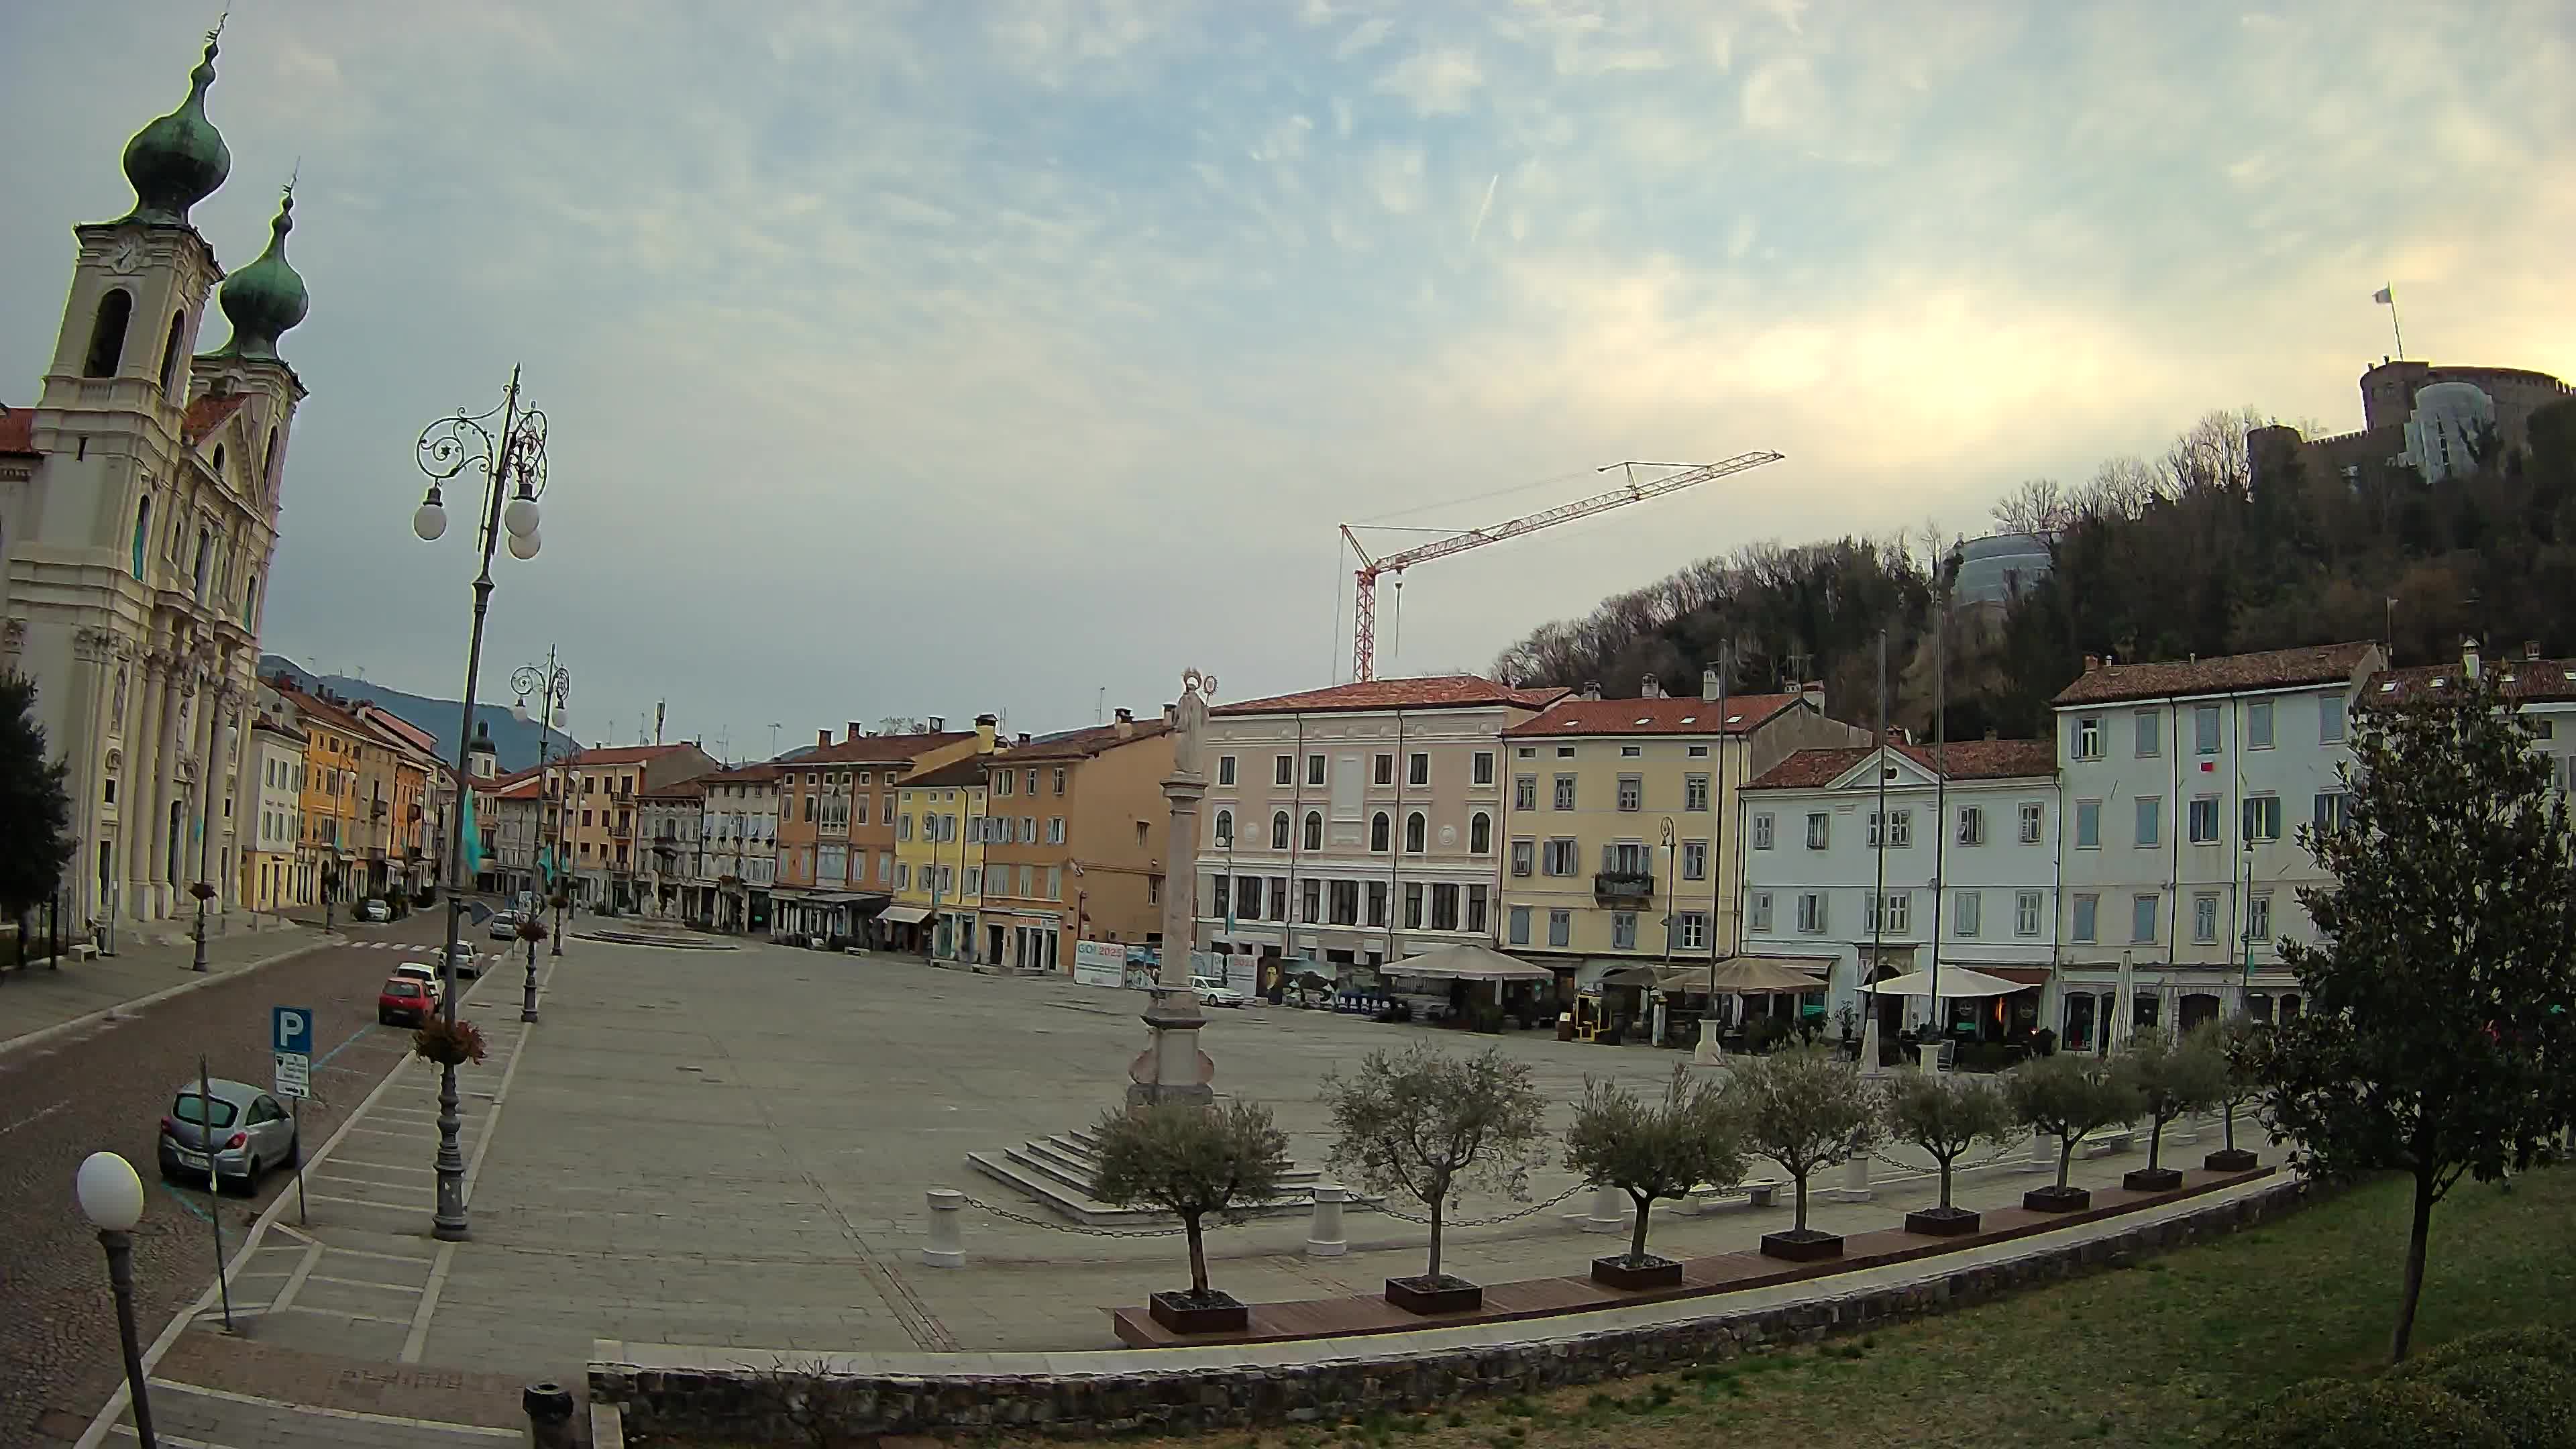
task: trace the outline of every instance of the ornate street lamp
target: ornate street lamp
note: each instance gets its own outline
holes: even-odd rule
[[[546,417],[540,410],[520,407],[520,372],[515,366],[501,407],[479,414],[458,413],[429,424],[416,443],[416,463],[432,481],[413,519],[414,534],[424,541],[437,541],[447,529],[440,485],[473,468],[482,470],[485,491],[478,517],[479,573],[473,583],[472,620],[458,744],[458,779],[472,779],[470,757],[476,694],[495,550],[505,537],[512,557],[528,561],[540,552],[538,500],[546,487]],[[441,1063],[433,1236],[441,1240],[458,1241],[471,1236],[463,1188],[465,1167],[459,1143],[460,1115],[455,1063]],[[448,891],[448,947],[441,957],[442,1013],[451,1029],[455,1022],[457,995],[454,963],[463,950],[463,895],[460,888]],[[450,882],[465,881],[465,831],[451,831]]]
[[[554,851],[548,852],[545,828],[554,803],[548,799],[547,761],[557,710],[568,705],[569,675],[557,662],[556,651],[550,647],[547,666],[526,665],[513,672],[512,687],[518,699],[513,712],[520,721],[540,723],[536,851],[544,864],[543,883],[549,897],[553,895],[562,867],[560,833]],[[521,1021],[531,1023],[539,1020],[535,971],[535,936],[522,935],[528,943]],[[526,704],[532,693],[543,697],[539,714],[531,717]],[[531,907],[529,919],[534,922],[542,910],[542,900]],[[562,953],[559,933],[552,954],[559,957]]]

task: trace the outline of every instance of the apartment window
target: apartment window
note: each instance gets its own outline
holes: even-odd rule
[[[1642,781],[1639,775],[1620,775],[1617,784],[1617,808],[1624,812],[1636,812],[1642,808]]]
[[[1811,812],[1806,817],[1806,846],[1811,850],[1824,850],[1830,847],[1830,814],[1826,812]]]
[[[2272,934],[2271,910],[2272,897],[2270,892],[2250,893],[2247,902],[2246,938],[2249,944],[2269,944]]]
[[[1320,787],[1326,783],[1326,756],[1322,754],[1311,754],[1307,756],[1306,773],[1306,782],[1308,786]]]
[[[2019,805],[2019,841],[2024,844],[2035,844],[2041,841],[2044,818],[2044,803],[2036,801],[2024,801]]]
[[[2220,707],[2215,705],[2202,705],[2195,708],[2195,752],[2201,755],[2216,755],[2220,749],[2222,719]]]
[[[2346,739],[2347,719],[2347,702],[2341,694],[2332,694],[2319,697],[2320,743],[2338,743]]]
[[[1512,906],[1507,913],[1507,943],[1514,945],[1529,945],[1530,941],[1531,908],[1524,906]]]
[[[1036,767],[1031,767],[1026,770],[1024,784],[1026,794],[1033,798],[1038,795],[1038,771]],[[947,798],[947,793],[943,791],[943,799]]]
[[[1513,804],[1515,810],[1529,811],[1537,809],[1536,777],[1531,775],[1521,775],[1515,777]]]
[[[2072,756],[2080,760],[2094,760],[2102,757],[2102,719],[2097,716],[2077,718],[2073,723]]]
[[[2020,936],[2033,937],[2040,934],[2042,922],[2043,897],[2040,891],[2020,891],[2016,895],[2015,933]]]
[[[1867,930],[1872,934],[1907,934],[1910,930],[1910,891],[1894,891],[1886,893],[1864,892]]]
[[[592,820],[593,812],[588,809],[584,809],[581,815],[581,825],[586,828],[591,826],[593,822]]]
[[[1751,817],[1751,827],[1752,847],[1757,850],[1769,850],[1773,848],[1774,816],[1769,813],[1760,813]]]
[[[1034,867],[1025,864],[1018,867],[1018,894],[1024,898],[1037,898],[1037,880]]]
[[[1392,786],[1394,782],[1394,765],[1395,757],[1392,753],[1382,752],[1374,755],[1372,779],[1377,786]]]
[[[1891,848],[1911,847],[1911,810],[1888,811],[1884,824],[1885,844]],[[1880,813],[1873,810],[1868,817],[1868,844],[1874,848],[1881,844],[1882,824]]]
[[[1239,917],[1245,920],[1259,920],[1263,918],[1263,894],[1264,876],[1242,876],[1237,879],[1235,894],[1236,909]]]
[[[1051,783],[1053,795],[1062,796],[1066,790],[1068,775],[1067,767],[1058,766],[1053,769]]]
[[[1047,870],[1046,884],[1047,888],[1047,899],[1062,900],[1062,866],[1050,866]]]
[[[1016,772],[1002,771],[996,777],[996,794],[1005,797],[1015,795]]]
[[[1572,745],[1559,745],[1554,752],[1558,759],[1571,759],[1575,757],[1576,751]]]
[[[1547,945],[1561,948],[1570,945],[1571,911],[1563,909],[1553,909],[1549,912],[1548,935]]]
[[[2134,714],[2135,754],[2137,758],[2155,758],[2161,754],[2161,715],[2154,711],[2139,711]]]
[[[2197,796],[2189,802],[2188,838],[2191,844],[2213,844],[2219,842],[2219,802],[2215,796]]]
[[[2095,943],[2098,939],[2098,916],[2099,896],[2092,894],[2078,894],[2072,898],[2071,939],[2079,943]]]
[[[1772,893],[1768,891],[1758,891],[1750,894],[1748,901],[1749,928],[1756,933],[1767,933],[1772,929],[1773,915],[1773,902]]]
[[[1233,841],[1233,816],[1231,810],[1219,810],[1214,817],[1215,842],[1219,848],[1231,848]],[[991,840],[990,824],[992,820],[988,817],[986,839]]]
[[[1510,862],[1511,874],[1516,877],[1530,877],[1534,871],[1536,848],[1535,840],[1517,839],[1510,843]]]
[[[2078,848],[2099,848],[2101,802],[2097,800],[2079,800],[2076,805],[2075,844]]]
[[[1562,811],[1570,811],[1576,808],[1577,793],[1576,788],[1577,776],[1570,774],[1559,774],[1554,777],[1553,808]]]
[[[1237,764],[1236,757],[1232,755],[1219,756],[1217,783],[1221,786],[1234,786],[1237,781]]]
[[[1636,946],[1637,913],[1633,911],[1618,911],[1612,913],[1612,930],[1611,949],[1616,950],[1634,950]]]
[[[2141,894],[2133,897],[2131,939],[2132,943],[2149,943],[2157,939],[2157,914],[2161,895]]]
[[[2250,842],[2275,842],[2281,837],[2283,814],[2279,797],[2271,794],[2247,797],[2243,802],[2243,837]]]
[[[1534,759],[1536,755],[1535,747],[1516,747],[1514,757],[1518,759]]]
[[[1981,845],[1985,839],[1985,824],[1982,807],[1968,806],[1960,809],[1957,819],[1956,842],[1964,846]]]
[[[1709,846],[1705,841],[1692,840],[1683,842],[1681,846],[1681,875],[1684,880],[1701,881],[1707,878]]]
[[[2349,795],[2342,791],[2319,792],[2314,799],[2314,826],[2317,833],[2324,834],[2342,830],[2348,821]]]
[[[1452,883],[1438,883],[1431,887],[1431,928],[1435,930],[1452,931],[1459,929],[1459,885]]]
[[[1959,892],[1954,900],[1954,928],[1957,935],[1964,938],[1975,938],[1981,933],[1982,893],[1973,889]]]
[[[1367,906],[1365,924],[1371,927],[1384,927],[1387,923],[1388,895],[1388,883],[1380,879],[1367,882]]]
[[[1710,807],[1709,776],[1705,774],[1686,775],[1684,809],[1690,811],[1707,811]]]
[[[1468,885],[1465,889],[1466,911],[1463,927],[1468,932],[1481,935],[1487,931],[1488,903],[1488,887],[1480,883]]]
[[[1555,877],[1571,877],[1577,873],[1577,841],[1571,838],[1553,838],[1545,842],[1543,861],[1543,874]]]
[[[1469,843],[1471,855],[1482,855],[1490,853],[1492,848],[1492,817],[1487,813],[1480,811],[1472,814],[1470,820]]]
[[[1422,751],[1409,754],[1407,778],[1408,785],[1414,787],[1428,786],[1430,782],[1430,756]]]
[[[911,865],[907,862],[898,862],[896,869],[896,885],[898,890],[909,890],[911,886]],[[585,844],[583,848],[586,854],[588,846]]]
[[[1147,885],[1148,905],[1160,905],[1164,877],[1158,876],[1148,876]]]
[[[1799,895],[1797,910],[1797,931],[1809,934],[1821,934],[1828,929],[1829,916],[1827,896],[1821,892],[1806,892]]]
[[[1427,849],[1427,820],[1424,814],[1418,811],[1408,813],[1405,826],[1405,851],[1410,854],[1421,854]]]
[[[1638,745],[1622,745],[1620,753],[1623,758],[1642,758],[1642,747]]]
[[[2246,714],[2247,749],[2268,749],[2274,747],[2274,701],[2265,700],[2248,703]]]
[[[2140,849],[2160,845],[2161,825],[2161,797],[2140,797],[2135,800],[2135,843]]]
[[[2216,893],[2204,892],[2195,894],[2193,902],[2193,941],[2202,944],[2215,943],[2217,939],[2220,899]]]
[[[1407,929],[1419,929],[1423,926],[1424,888],[1421,882],[1405,882],[1404,887],[1403,926]]]
[[[1284,755],[1275,756],[1274,783],[1279,786],[1291,786],[1294,782],[1294,756]]]
[[[802,798],[803,812],[802,818],[805,823],[814,823],[817,818],[817,797],[809,794]]]
[[[1322,904],[1322,881],[1310,878],[1301,882],[1301,902],[1300,919],[1308,924],[1320,923]]]
[[[965,893],[969,895],[979,894],[981,890],[981,869],[976,867],[968,867],[965,872]]]
[[[1471,784],[1478,786],[1492,786],[1495,782],[1495,755],[1489,751],[1481,751],[1473,753],[1472,762]]]
[[[1287,811],[1276,811],[1273,817],[1271,831],[1271,849],[1276,850],[1286,850],[1290,848],[1291,821]]]
[[[1303,849],[1316,852],[1322,848],[1323,824],[1320,812],[1310,810],[1305,817],[1303,829]]]
[[[1385,853],[1391,849],[1391,818],[1388,813],[1381,811],[1375,813],[1372,818],[1370,836],[1370,850],[1377,853]]]
[[[1356,925],[1359,917],[1360,882],[1348,880],[1330,881],[1329,914],[1330,923],[1338,925]]]
[[[1066,820],[1062,817],[1051,817],[1048,822],[1047,843],[1060,845],[1066,842]]]

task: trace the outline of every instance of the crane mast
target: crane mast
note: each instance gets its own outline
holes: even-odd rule
[[[1361,564],[1355,572],[1353,678],[1361,682],[1374,678],[1375,588],[1381,576],[1401,573],[1408,567],[1516,537],[1622,506],[1664,495],[1780,460],[1782,453],[1757,451],[1702,465],[1623,462],[1598,469],[1672,468],[1678,470],[1642,483],[1632,478],[1618,488],[1485,528],[1474,529],[1373,559],[1350,524],[1341,525],[1341,532]]]

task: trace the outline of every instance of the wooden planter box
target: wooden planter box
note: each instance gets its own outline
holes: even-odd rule
[[[2089,1191],[2081,1188],[2048,1186],[2026,1192],[2023,1201],[2024,1210],[2047,1213],[2075,1212],[2088,1209],[2091,1203]]]
[[[2163,1192],[2179,1188],[2184,1180],[2181,1170],[2165,1167],[2134,1169],[2124,1174],[2121,1184],[2125,1190],[2136,1192]]]
[[[1763,1255],[1796,1262],[1807,1262],[1837,1259],[1842,1255],[1843,1240],[1841,1236],[1812,1228],[1804,1230],[1784,1230],[1763,1235],[1760,1241],[1760,1251]]]
[[[1204,1299],[1192,1292],[1155,1292],[1149,1298],[1149,1313],[1155,1321],[1176,1334],[1205,1334],[1246,1331],[1248,1327],[1248,1306],[1221,1291],[1211,1290]]]
[[[1483,1298],[1481,1286],[1445,1274],[1435,1278],[1419,1276],[1387,1279],[1384,1283],[1384,1297],[1387,1302],[1408,1312],[1424,1315],[1467,1312],[1482,1308]]]
[[[1945,1209],[1936,1207],[1906,1213],[1904,1231],[1915,1234],[1941,1237],[1972,1235],[1980,1229],[1981,1216],[1977,1211],[1954,1207]]]
[[[1606,1286],[1626,1290],[1639,1290],[1679,1286],[1683,1281],[1683,1262],[1649,1254],[1642,1263],[1632,1263],[1624,1254],[1595,1258],[1591,1265],[1591,1280]]]
[[[2223,1149],[2207,1154],[2204,1160],[2204,1169],[2216,1172],[2235,1172],[2250,1171],[2259,1165],[2259,1160],[2254,1152],[2242,1149]]]

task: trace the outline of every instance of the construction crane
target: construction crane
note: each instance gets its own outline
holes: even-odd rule
[[[1702,465],[1627,461],[1595,470],[1666,468],[1678,470],[1642,483],[1633,478],[1619,488],[1486,528],[1471,530],[1373,559],[1349,524],[1340,525],[1342,534],[1362,564],[1356,571],[1354,680],[1373,679],[1376,585],[1381,575],[1400,575],[1408,567],[1520,536],[1631,503],[1640,502],[1781,460],[1780,452],[1757,451]]]

